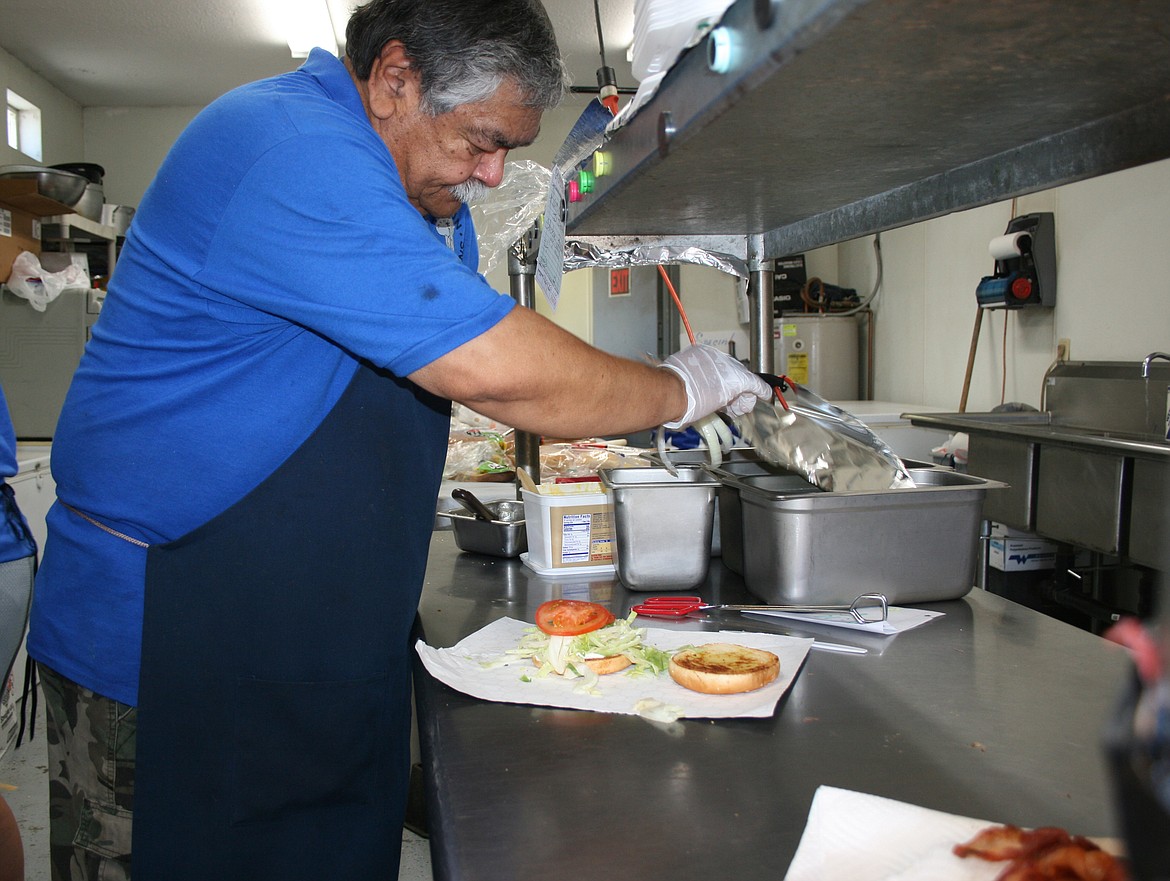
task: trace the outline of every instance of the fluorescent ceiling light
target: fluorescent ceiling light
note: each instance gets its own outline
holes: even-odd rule
[[[336,56],[338,52],[337,40],[326,0],[289,0],[285,9],[285,28],[290,52],[294,58],[306,58],[313,47],[320,47]]]

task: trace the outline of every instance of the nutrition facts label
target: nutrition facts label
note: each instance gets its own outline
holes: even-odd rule
[[[566,514],[562,519],[561,563],[585,562],[591,560],[591,547],[592,513],[580,513],[578,514]]]

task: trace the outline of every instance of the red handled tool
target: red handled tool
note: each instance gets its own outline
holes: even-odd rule
[[[650,597],[631,608],[638,614],[646,617],[677,618],[685,617],[697,612],[727,611],[746,612],[780,612],[811,615],[846,612],[858,624],[885,622],[888,615],[888,604],[884,594],[862,594],[849,604],[809,605],[739,604],[706,604],[698,596],[660,596]]]

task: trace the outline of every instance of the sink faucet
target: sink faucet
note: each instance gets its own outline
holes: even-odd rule
[[[1151,362],[1156,359],[1160,359],[1170,361],[1170,354],[1159,352],[1154,352],[1147,356],[1142,363],[1141,374],[1142,378],[1148,378],[1149,376]]]

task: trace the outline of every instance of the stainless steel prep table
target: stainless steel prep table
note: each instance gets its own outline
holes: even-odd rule
[[[781,879],[798,845],[815,788],[825,784],[872,793],[944,811],[1024,826],[1057,825],[1089,835],[1119,835],[1101,736],[1129,674],[1124,652],[1099,638],[978,589],[961,600],[934,605],[946,616],[885,641],[823,626],[792,633],[870,648],[865,656],[813,650],[771,719],[685,720],[667,726],[625,716],[486,702],[458,693],[429,676],[416,659],[416,691],[435,879],[514,881],[569,870],[573,876],[657,879]],[[647,595],[628,591],[612,578],[555,582],[538,576],[520,562],[460,553],[450,532],[435,532],[419,616],[422,635],[430,646],[447,647],[500,616],[530,620],[539,602],[562,595],[601,602],[620,615]],[[741,580],[715,560],[700,595],[713,601],[736,602],[748,598]],[[717,629],[713,624],[644,619],[651,627]]]

